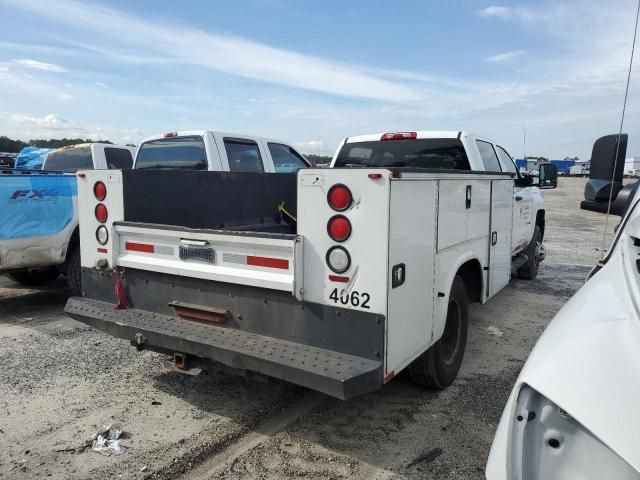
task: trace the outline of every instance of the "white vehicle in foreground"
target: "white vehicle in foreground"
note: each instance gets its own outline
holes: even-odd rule
[[[177,368],[188,371],[190,358],[210,358],[233,367],[290,381],[344,399],[377,390],[407,366],[415,382],[440,389],[454,382],[466,345],[468,302],[486,302],[508,284],[513,267],[525,278],[534,278],[543,255],[544,212],[541,195],[530,179],[518,177],[515,165],[504,149],[493,142],[460,132],[401,132],[352,137],[342,142],[329,169],[301,169],[294,175],[156,169],[156,160],[149,169],[140,169],[145,143],[141,144],[135,170],[116,172],[84,172],[78,179],[81,226],[82,296],[69,299],[64,311],[75,319],[132,342],[137,348],[172,354]],[[213,138],[223,166],[230,161],[228,143],[246,160],[259,158],[261,143]],[[557,170],[550,163],[540,168],[542,188],[555,188]],[[174,157],[166,156],[165,166],[176,165]]]
[[[593,480],[608,479],[623,480],[640,479],[640,307],[640,197],[637,183],[625,187],[617,194],[611,208],[612,213],[623,216],[607,256],[592,270],[586,283],[555,316],[533,349],[519,376],[507,402],[493,442],[486,470],[487,480],[557,480],[570,479]],[[606,199],[601,209],[594,200],[582,202],[582,209],[607,212]],[[615,156],[617,134],[610,137],[611,150]],[[603,189],[608,192],[612,182],[606,180]],[[626,150],[626,136],[621,151]],[[612,157],[608,164],[615,165]]]

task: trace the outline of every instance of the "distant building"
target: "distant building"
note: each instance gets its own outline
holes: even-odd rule
[[[640,157],[627,157],[625,160],[624,175],[633,176],[640,176]]]
[[[522,159],[516,159],[516,165],[521,172],[537,172],[539,168],[539,163],[551,163],[556,165],[559,173],[569,174],[570,170],[577,162],[574,160],[549,160],[537,158],[527,158],[526,160]]]

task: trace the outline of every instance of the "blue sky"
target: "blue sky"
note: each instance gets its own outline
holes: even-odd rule
[[[618,131],[635,11],[634,0],[616,0],[614,7],[595,0],[503,2],[473,0],[455,1],[312,1],[258,0],[169,2],[160,0],[80,2],[72,0],[0,0],[0,134],[16,138],[80,136],[130,143],[168,130],[211,129],[277,137],[295,144],[305,153],[332,153],[341,137],[373,132],[404,130],[468,130],[500,141],[518,158],[522,153],[522,127],[526,129],[527,153],[560,158],[568,155],[589,158],[592,143],[598,136]],[[625,130],[630,132],[629,154],[640,154],[640,143],[633,135],[640,125],[640,99],[636,94],[639,78],[634,70]]]

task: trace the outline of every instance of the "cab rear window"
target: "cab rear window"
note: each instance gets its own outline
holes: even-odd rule
[[[49,153],[44,164],[43,169],[74,173],[79,170],[88,170],[93,169],[93,161],[90,146],[78,147],[65,148]]]
[[[459,139],[409,139],[348,143],[343,146],[338,155],[334,166],[346,168],[365,167],[383,167],[396,168],[407,167],[431,169],[464,170],[470,170],[470,165],[463,145]]]
[[[172,137],[149,141],[142,144],[139,149],[134,169],[151,169],[155,168],[162,169],[207,170],[207,163],[204,142],[202,137],[198,136],[187,136],[183,137]]]

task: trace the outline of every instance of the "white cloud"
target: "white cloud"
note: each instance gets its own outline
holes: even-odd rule
[[[510,7],[500,6],[489,6],[479,11],[479,15],[483,17],[496,17],[500,18],[504,20],[511,20],[514,16],[514,9]]]
[[[106,89],[110,87],[104,83],[100,82],[94,82],[92,85],[96,87],[102,88]]]
[[[13,63],[32,69],[60,73],[68,71],[63,67],[54,64],[41,62],[36,60],[30,59],[14,59]]]
[[[505,52],[488,57],[486,61],[493,63],[504,63],[512,61],[517,58],[522,56],[526,52],[523,50],[515,50],[511,51]]]
[[[333,148],[333,145],[329,147],[327,145],[324,141],[315,139],[317,140],[311,140],[295,142],[294,141],[293,146],[300,150],[301,150],[305,153],[311,153],[326,152],[330,148]]]
[[[23,125],[39,127],[39,128],[51,130],[67,130],[71,128],[78,129],[79,127],[73,125],[71,121],[61,116],[54,114],[49,114],[42,117],[37,117],[19,114],[11,115],[11,119],[15,122]]]
[[[120,50],[128,60],[146,57],[150,54],[167,58],[180,63],[195,65],[230,74],[292,87],[345,96],[389,100],[389,92],[393,90],[393,101],[416,101],[425,94],[414,86],[386,79],[382,76],[365,72],[363,68],[288,50],[276,48],[236,36],[213,34],[188,26],[178,24],[164,25],[149,22],[114,9],[94,4],[88,9],[87,4],[72,0],[58,0],[55,9],[36,0],[6,0],[18,8],[22,8],[73,27],[79,27],[89,31],[96,40],[100,37],[109,38],[114,45],[110,50],[112,55],[117,56]],[[86,48],[102,49],[104,41],[100,40],[97,47],[87,43]]]

